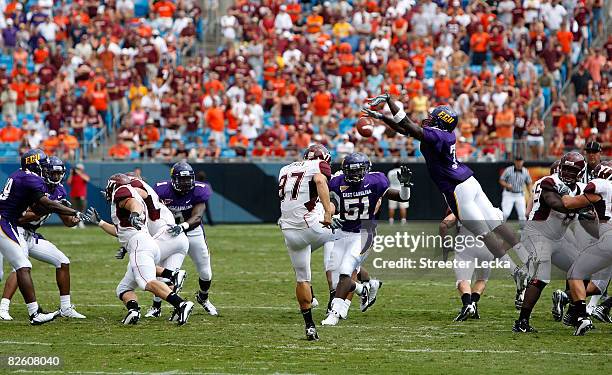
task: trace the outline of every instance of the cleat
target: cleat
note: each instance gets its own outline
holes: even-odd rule
[[[66,308],[60,308],[59,313],[60,316],[70,318],[80,319],[84,319],[87,317],[86,316],[79,313],[75,310],[74,305],[72,305]]]
[[[575,326],[577,323],[577,318],[571,311],[567,311],[563,317],[562,321],[564,325],[569,326]]]
[[[12,316],[10,316],[9,311],[8,309],[0,309],[0,320],[10,321],[13,320]]]
[[[536,329],[529,325],[529,321],[527,319],[523,319],[521,320],[516,320],[514,325],[512,329],[513,332],[520,333],[537,333]]]
[[[212,316],[218,316],[218,313],[216,307],[210,302],[209,298],[203,300],[200,296],[199,292],[196,293],[196,298],[197,302],[201,305],[208,314]]]
[[[138,322],[140,318],[140,308],[136,308],[138,309],[130,309],[127,314],[122,321],[122,324],[127,325],[136,325]]]
[[[464,321],[473,316],[475,311],[471,303],[462,307],[458,315],[457,316],[454,320],[455,321]]]
[[[161,313],[162,313],[161,307],[159,307],[151,306],[148,311],[145,315],[146,318],[156,318],[161,317]]]
[[[50,313],[47,313],[43,312],[42,308],[39,307],[38,311],[29,317],[31,326],[32,325],[41,325],[54,320],[59,314],[58,310]]]
[[[183,302],[182,302],[177,310],[177,322],[179,326],[186,324],[192,312],[194,307],[194,303],[190,301],[185,301]]]
[[[604,323],[612,323],[612,319],[610,316],[610,308],[608,307],[602,306],[600,305],[595,308],[592,313],[591,316],[600,321]]]
[[[181,290],[183,286],[185,280],[187,276],[186,270],[176,269],[172,276],[171,281],[171,282],[174,286],[172,291],[178,294]]]
[[[312,301],[311,302],[311,308],[313,309],[318,307],[319,305],[319,303],[317,299],[313,297]]]
[[[470,317],[470,318],[475,319],[480,319],[480,316],[478,310],[477,304],[476,302],[472,302],[473,313]]]
[[[306,337],[308,341],[317,341],[319,340],[319,336],[318,335],[315,327],[306,327],[305,331]]]
[[[555,321],[561,321],[563,317],[563,313],[566,305],[569,303],[569,299],[567,295],[564,291],[558,289],[553,292],[552,299],[552,307],[551,312],[553,317]]]
[[[576,330],[575,328],[574,336],[581,336],[585,335],[586,332],[595,328],[592,323],[592,321],[588,318],[583,318],[578,318],[577,321]]]
[[[176,308],[174,308],[172,313],[168,319],[168,321],[174,322],[178,320],[178,313]]]
[[[379,280],[373,279],[369,282],[367,301],[368,301],[366,306],[360,311],[364,312],[376,302],[377,295],[379,291],[383,284],[383,282]]]
[[[335,326],[339,323],[340,317],[338,313],[333,310],[327,315],[327,316],[321,323],[321,325],[326,326]]]
[[[516,285],[515,304],[515,308],[519,311],[522,305],[526,288],[527,287],[528,275],[522,268],[516,267],[512,274],[512,276]]]
[[[367,282],[363,284],[363,290],[361,295],[360,296],[360,310],[363,312],[367,311],[370,292],[370,286],[369,282]],[[328,314],[330,310],[331,309],[328,309]]]

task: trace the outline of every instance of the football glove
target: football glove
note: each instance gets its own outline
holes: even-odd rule
[[[184,232],[188,227],[189,229],[189,224],[185,222],[178,225],[175,225],[171,227],[167,230],[169,234],[170,234],[174,237],[178,236],[179,235]]]
[[[143,224],[144,226],[145,221],[141,214],[142,213],[135,212],[131,212],[129,217],[129,221],[132,226],[136,229],[138,230],[142,229]]]
[[[88,220],[91,224],[98,225],[100,224],[101,219],[99,214],[95,208],[94,207],[90,207],[87,211],[87,215],[89,218],[89,220]]]
[[[558,188],[558,193],[562,196],[571,194],[570,193],[570,188],[565,184],[561,184]]]
[[[380,120],[383,118],[383,115],[380,113],[369,109],[364,107],[361,108],[362,113],[368,116],[369,117],[374,118]]]
[[[127,250],[123,247],[122,247],[116,252],[115,257],[117,259],[123,259],[127,253]]]
[[[77,211],[75,217],[81,221],[82,222],[90,222],[91,219],[87,214]]]
[[[335,215],[333,216],[332,217],[332,222],[329,227],[333,230],[340,229],[345,221],[338,216],[340,215]]]
[[[59,202],[63,205],[67,207],[72,207],[72,206],[71,202],[66,199],[61,199]]]
[[[397,172],[397,176],[400,183],[404,186],[412,186],[411,180],[412,176],[412,172],[408,166],[404,165],[400,167],[400,171]]]
[[[388,102],[390,99],[390,95],[387,93],[371,98],[366,99],[371,107],[376,106],[380,104]]]
[[[592,221],[597,220],[597,215],[595,211],[590,207],[585,207],[578,211],[578,219],[582,221],[584,220],[588,221]]]

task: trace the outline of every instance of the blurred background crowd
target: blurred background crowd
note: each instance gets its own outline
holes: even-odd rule
[[[391,133],[380,123],[370,138],[361,138],[353,128],[365,99],[383,92],[393,94],[415,122],[424,119],[433,105],[450,103],[459,114],[457,154],[459,159],[485,161],[509,160],[518,154],[526,159],[554,158],[596,140],[602,145],[604,155],[612,155],[612,36],[607,26],[611,2],[602,0],[510,0],[494,1],[440,0],[355,0],[349,1],[237,0],[229,4],[215,0],[0,1],[0,107],[0,158],[13,158],[22,151],[35,146],[68,159],[109,158],[123,160],[207,160],[223,158],[292,158],[313,141],[325,144],[336,158],[357,150],[378,158],[420,157],[418,141]]]

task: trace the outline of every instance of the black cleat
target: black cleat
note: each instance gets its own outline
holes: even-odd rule
[[[140,309],[139,307],[135,309],[129,309],[127,314],[122,321],[122,324],[127,325],[136,325],[138,322],[140,318]]]
[[[562,321],[564,325],[569,326],[576,326],[577,324],[578,318],[576,314],[570,309],[568,309],[568,310],[563,317]]]
[[[480,319],[480,316],[478,310],[477,304],[476,302],[472,302],[473,310],[474,311],[471,317],[473,319]]]
[[[558,289],[553,292],[552,299],[552,307],[551,312],[554,320],[558,322],[562,320],[565,307],[569,303],[569,299],[567,295],[564,291]]]
[[[600,321],[604,323],[612,323],[612,319],[610,316],[610,308],[605,306],[600,305],[595,308],[591,314],[591,316]]]
[[[319,337],[316,329],[313,325],[313,327],[306,327],[305,330],[306,337],[308,341],[318,341],[319,339]]]
[[[190,301],[185,301],[180,304],[180,305],[176,312],[177,314],[177,321],[178,325],[184,325],[188,320],[194,307],[194,303]]]
[[[522,319],[520,320],[516,320],[514,325],[512,329],[513,332],[520,333],[537,333],[536,329],[529,325],[529,321],[526,319]]]
[[[457,316],[454,320],[455,321],[464,321],[471,317],[473,317],[474,313],[474,307],[470,304],[462,307],[461,310]]]
[[[582,317],[577,319],[577,323],[575,327],[576,329],[575,328],[574,336],[581,336],[585,335],[586,332],[595,328],[592,323],[590,319],[585,317]]]

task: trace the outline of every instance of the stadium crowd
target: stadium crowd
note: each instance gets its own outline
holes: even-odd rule
[[[216,1],[199,2],[194,0],[41,1],[0,1],[2,48],[0,59],[0,101],[2,112],[1,144],[19,144],[20,149],[42,146],[48,153],[69,157],[105,127],[117,137],[107,155],[116,159],[155,158],[162,161],[183,158],[195,160],[224,157],[282,157],[295,155],[313,141],[325,143],[336,157],[356,150],[378,157],[420,156],[417,142],[376,126],[373,137],[362,139],[353,128],[365,98],[386,91],[401,98],[405,111],[415,120],[423,120],[431,106],[449,102],[459,114],[457,157],[461,159],[501,160],[517,152],[527,158],[555,157],[570,149],[579,149],[596,138],[609,156],[612,152],[612,80],[612,37],[600,48],[591,48],[596,35],[605,35],[604,0],[504,0],[500,1],[422,0],[357,0],[351,1],[237,0],[219,20],[223,42],[215,53],[201,55],[198,47],[203,37],[203,17],[219,7]],[[558,93],[568,78],[577,100],[569,102]],[[550,108],[553,125],[544,125],[544,116]]]

